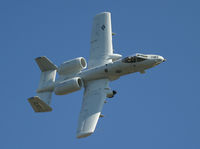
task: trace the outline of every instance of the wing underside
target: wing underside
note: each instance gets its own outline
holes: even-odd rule
[[[106,97],[106,93],[105,88],[108,88],[108,82],[110,82],[106,79],[100,79],[102,80],[97,80],[91,81],[86,84],[83,100],[80,114],[78,124],[77,134],[77,138],[81,138],[86,137],[90,135],[94,132],[95,129],[100,115],[104,104],[104,101]]]
[[[105,99],[107,94],[105,89],[108,88],[109,79],[100,79],[100,80],[96,80],[90,81],[85,83],[85,90],[82,105],[78,123],[77,136],[77,138],[81,138],[86,137],[90,135],[94,132],[95,129],[100,115],[104,104]],[[92,68],[97,66],[107,64],[105,63],[113,62],[111,61],[113,60],[108,57],[113,54],[112,37],[111,18],[111,14],[108,12],[104,12],[95,16],[93,22],[91,38],[91,42],[90,55],[89,59],[88,68]]]
[[[104,12],[95,16],[93,22],[91,38],[91,43],[90,54],[89,63],[88,67],[90,68],[95,67],[99,65],[102,65],[106,63],[111,62],[110,58],[109,60],[108,57],[109,55],[113,54],[112,37],[111,17],[111,14],[108,12]]]

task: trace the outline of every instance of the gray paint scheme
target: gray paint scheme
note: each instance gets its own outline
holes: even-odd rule
[[[88,69],[85,69],[87,64],[84,58],[81,57],[65,62],[58,67],[51,62],[48,58],[42,57],[36,58],[36,62],[41,70],[41,74],[39,86],[37,90],[37,96],[28,99],[35,112],[47,112],[53,110],[50,106],[52,92],[53,92],[59,95],[67,94],[78,90],[83,86],[85,88],[82,105],[79,117],[78,123],[77,134],[77,138],[82,138],[86,137],[90,135],[94,132],[104,104],[107,97],[113,97],[116,92],[112,91],[109,87],[109,82],[115,80],[124,75],[137,72],[145,73],[145,70],[153,67],[165,61],[163,57],[158,55],[142,54],[137,54],[123,58],[120,54],[113,54],[112,36],[111,19],[111,14],[108,12],[104,12],[95,16],[94,18],[92,30],[90,56],[88,65]],[[59,74],[59,78],[55,81],[56,73],[57,71]],[[79,82],[77,82],[77,78],[79,78]]]

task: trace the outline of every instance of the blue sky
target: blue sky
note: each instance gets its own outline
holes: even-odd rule
[[[119,149],[123,148],[152,149],[175,149],[179,148],[184,149],[200,149],[200,100],[199,96],[200,70],[199,71],[200,39],[200,16],[199,1],[191,0],[170,0],[166,1],[160,0],[129,0],[119,1],[100,0],[102,1],[88,0],[81,1],[75,0],[71,1],[67,0],[37,0],[33,1],[21,0],[17,1],[11,0],[2,0],[0,3],[0,45],[1,57],[0,62],[1,68],[0,87],[1,93],[0,116],[0,149],[9,149],[13,148],[17,149],[68,148],[94,148],[98,149],[107,148],[112,148]],[[167,61],[154,68],[148,70],[146,74],[133,74],[123,77],[116,81],[111,83],[111,87],[119,93],[105,105],[103,110],[104,118],[99,120],[95,133],[90,137],[83,139],[76,139],[76,130],[78,117],[82,100],[83,88],[81,91],[64,96],[57,96],[53,95],[52,106],[54,110],[49,113],[35,114],[26,99],[37,94],[35,93],[39,82],[40,72],[33,58],[40,56],[46,56],[58,65],[67,60],[81,56],[85,57],[88,60],[90,46],[90,37],[92,22],[92,18],[98,13],[103,11],[110,11],[112,14],[112,24],[113,32],[118,33],[113,38],[113,44],[116,53],[120,53],[124,56],[135,53],[156,54],[162,55]]]

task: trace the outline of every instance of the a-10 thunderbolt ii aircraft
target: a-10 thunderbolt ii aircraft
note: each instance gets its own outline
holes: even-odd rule
[[[102,117],[101,112],[106,98],[112,98],[116,93],[116,91],[109,89],[109,82],[115,80],[124,75],[137,72],[145,73],[145,70],[153,67],[165,61],[165,60],[162,56],[156,55],[137,54],[129,56],[124,58],[119,54],[113,53],[112,36],[113,35],[111,27],[111,15],[108,11],[95,15],[93,22],[91,38],[91,44],[90,55],[88,65],[88,69],[86,69],[87,65],[86,60],[82,57],[76,58],[65,62],[58,67],[52,63],[49,59],[43,56],[35,59],[41,71],[41,75],[38,89],[37,90],[37,96],[32,97],[28,99],[35,112],[48,112],[53,110],[50,106],[52,91],[57,95],[65,95],[79,90],[83,87],[85,88],[83,98],[82,105],[78,122],[77,134],[77,138],[81,138],[86,137],[94,133],[99,117]],[[55,81],[56,72],[59,74],[59,78]]]

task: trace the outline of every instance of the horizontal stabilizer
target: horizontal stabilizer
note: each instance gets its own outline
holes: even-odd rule
[[[28,99],[28,100],[35,112],[48,112],[52,111],[52,108],[38,97],[39,96],[35,96]]]
[[[35,60],[37,63],[39,67],[42,72],[52,70],[56,70],[57,68],[57,66],[52,63],[47,57],[43,56],[41,57],[39,57],[35,58]]]

